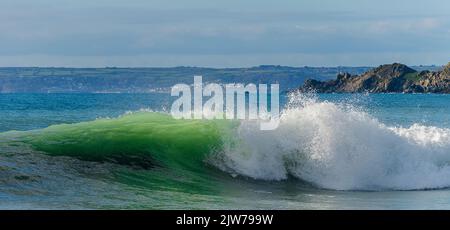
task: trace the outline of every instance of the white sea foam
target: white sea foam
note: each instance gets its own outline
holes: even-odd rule
[[[427,126],[416,124],[409,127],[390,127],[380,122],[369,114],[348,104],[340,104],[317,100],[312,97],[307,97],[300,95],[292,95],[288,104],[282,113],[278,129],[270,131],[259,131],[257,122],[247,121],[242,122],[233,140],[226,140],[227,146],[225,150],[212,160],[213,164],[224,170],[256,179],[269,180],[282,180],[287,179],[289,175],[312,183],[323,188],[342,190],[377,190],[396,189],[400,190],[423,189],[450,187],[450,129]]]

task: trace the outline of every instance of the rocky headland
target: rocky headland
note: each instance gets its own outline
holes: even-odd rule
[[[419,72],[405,65],[397,63],[382,65],[376,68],[370,70],[360,75],[354,75],[347,73],[338,73],[336,80],[320,81],[312,79],[308,79],[298,90],[305,92],[313,91],[319,93],[361,93],[365,92],[374,93],[441,93],[446,94],[450,93],[450,62],[439,71],[423,71]]]

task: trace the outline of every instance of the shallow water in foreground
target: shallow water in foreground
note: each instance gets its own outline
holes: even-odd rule
[[[272,132],[259,132],[254,122],[204,121],[175,121],[163,112],[170,107],[171,99],[167,94],[0,94],[0,101],[0,201],[0,209],[107,209],[111,208],[132,209],[450,209],[450,95],[415,95],[393,94],[367,95],[335,94],[318,95],[316,99],[295,96],[285,108],[280,128]],[[282,97],[283,104],[287,104],[290,98]]]

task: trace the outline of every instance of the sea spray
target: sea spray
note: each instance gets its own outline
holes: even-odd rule
[[[234,145],[224,150],[223,155],[210,161],[215,165],[227,171],[256,179],[267,180],[285,180],[290,176],[307,181],[324,188],[342,190],[374,190],[397,189],[403,190],[441,188],[450,186],[450,129],[420,126],[416,124],[408,128],[387,126],[362,110],[351,105],[320,101],[312,97],[306,97],[302,95],[291,95],[290,101],[281,114],[279,128],[270,132],[258,131],[254,122],[243,121],[237,131],[236,142],[240,143],[238,147]]]

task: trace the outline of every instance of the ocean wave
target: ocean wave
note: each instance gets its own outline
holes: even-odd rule
[[[213,166],[231,175],[252,178],[257,180],[274,181],[286,180],[291,177],[311,183],[322,188],[340,190],[400,190],[433,189],[450,187],[450,129],[416,124],[409,127],[394,127],[383,124],[363,109],[353,106],[351,102],[338,103],[318,100],[312,95],[297,94],[289,96],[289,102],[282,111],[279,127],[275,130],[260,131],[258,121],[200,120],[175,120],[169,114],[147,111],[128,113],[115,119],[102,119],[74,124],[56,125],[40,130],[25,132],[20,134],[23,141],[31,145],[33,149],[51,155],[70,156],[84,160],[115,163],[136,166],[148,170],[158,166],[174,170],[181,169],[199,173],[210,173],[209,168]]]

